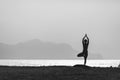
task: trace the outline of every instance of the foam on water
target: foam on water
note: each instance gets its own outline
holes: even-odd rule
[[[77,64],[82,64],[85,62],[82,60],[10,60],[6,59],[8,60],[0,60],[0,65],[16,66],[49,66],[58,65],[62,65],[71,66]],[[87,63],[88,66],[105,67],[109,67],[112,66],[113,67],[117,67],[119,65],[120,61],[120,60],[88,60]]]

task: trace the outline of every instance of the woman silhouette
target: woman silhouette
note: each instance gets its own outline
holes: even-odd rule
[[[86,65],[86,61],[88,56],[88,51],[89,39],[87,36],[87,35],[86,33],[82,40],[83,47],[83,51],[76,56],[79,57],[84,57],[84,65]]]

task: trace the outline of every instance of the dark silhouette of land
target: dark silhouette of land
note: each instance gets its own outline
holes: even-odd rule
[[[84,65],[86,65],[86,61],[88,56],[88,51],[89,39],[87,36],[87,35],[86,33],[82,40],[83,47],[83,51],[76,56],[80,57],[84,57]]]
[[[11,66],[13,67],[5,66],[0,66],[0,80],[120,80],[120,68],[104,67],[103,68],[97,67],[93,67],[82,65],[77,65],[73,66],[51,66],[35,67],[19,67]]]

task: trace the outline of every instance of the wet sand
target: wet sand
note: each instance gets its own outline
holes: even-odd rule
[[[106,67],[93,67],[80,65],[77,65],[73,66],[50,66],[34,67],[26,67],[10,66],[12,67],[6,66],[0,66],[0,80],[120,80],[120,68]]]

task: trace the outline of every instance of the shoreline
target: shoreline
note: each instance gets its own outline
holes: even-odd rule
[[[15,59],[11,60],[0,60],[0,65],[4,65],[15,66],[50,66],[61,65],[64,66],[62,65],[72,66],[76,64],[81,64],[81,65],[85,62],[82,60],[18,60]],[[108,67],[113,66],[111,67],[116,67],[120,64],[120,60],[88,60],[87,63],[87,65],[94,67]]]

